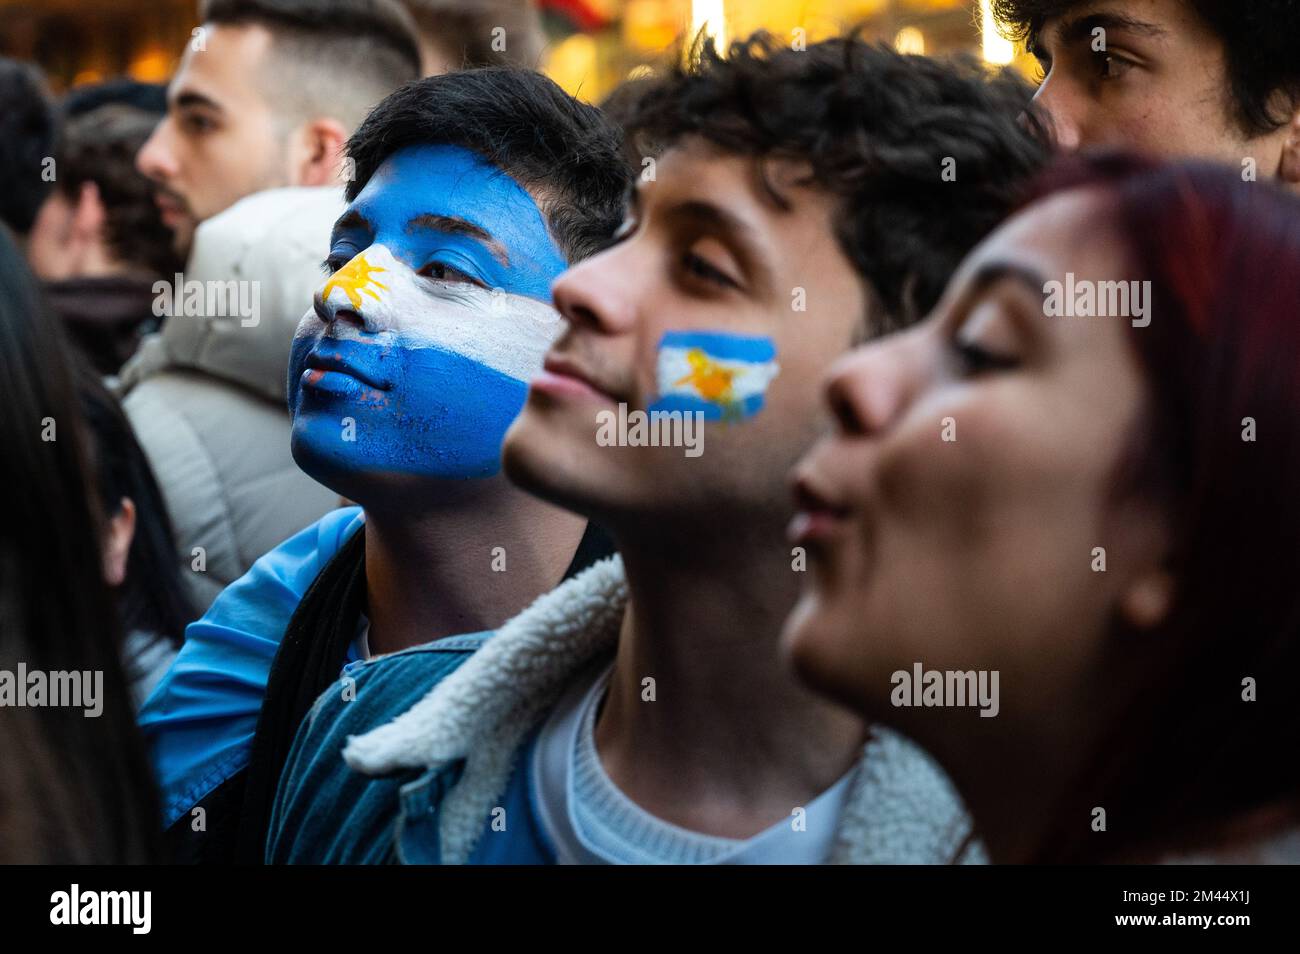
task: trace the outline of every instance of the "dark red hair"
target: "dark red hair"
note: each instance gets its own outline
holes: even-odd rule
[[[1040,858],[1047,861],[1149,856],[1160,851],[1210,849],[1300,823],[1300,696],[1293,687],[1300,668],[1300,198],[1265,183],[1246,182],[1231,169],[1194,163],[1164,165],[1117,154],[1066,158],[1050,169],[1035,196],[1088,187],[1105,195],[1105,225],[1127,248],[1132,278],[1152,281],[1150,325],[1130,328],[1130,340],[1145,375],[1149,399],[1131,454],[1123,461],[1119,490],[1149,496],[1168,519],[1176,602],[1157,632],[1116,632],[1133,664],[1086,771],[1060,810]],[[1107,811],[1107,834],[1092,833],[1087,822],[1098,805]],[[1255,681],[1256,702],[1243,700],[1247,678]]]

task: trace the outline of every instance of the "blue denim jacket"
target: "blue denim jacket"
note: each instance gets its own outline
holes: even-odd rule
[[[358,506],[334,510],[257,560],[246,574],[223,591],[201,619],[188,625],[183,648],[140,710],[139,723],[149,746],[163,802],[164,827],[170,826],[223,783],[246,768],[272,664],[287,627],[302,598],[323,567],[365,520]],[[353,646],[348,658],[358,658]]]
[[[343,678],[319,698],[298,733],[281,778],[269,830],[266,858],[268,863],[375,863],[440,864],[439,811],[443,798],[462,776],[463,760],[426,770],[411,769],[374,777],[353,770],[343,761],[342,750],[349,737],[385,724],[417,703],[432,687],[457,669],[493,634],[489,632],[445,638],[426,645],[345,666]],[[527,772],[532,739],[519,754],[502,805],[509,823],[505,834],[487,827],[469,862],[480,864],[553,864],[555,855],[537,824]]]
[[[277,793],[265,858],[270,862],[551,863],[556,855],[539,828],[527,768],[539,728],[561,693],[586,668],[614,655],[628,595],[620,560],[601,561],[544,595],[494,633],[457,636],[346,668],[343,680],[320,698],[297,735]],[[970,821],[952,784],[927,754],[898,734],[876,726],[852,784],[828,860],[834,863],[942,863],[983,860],[983,847],[969,840]],[[346,744],[349,758],[366,771],[353,770],[342,756]],[[493,820],[505,820],[505,831],[495,831]],[[469,760],[448,757],[470,752]]]

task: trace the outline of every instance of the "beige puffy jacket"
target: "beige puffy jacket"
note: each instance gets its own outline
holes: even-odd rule
[[[197,609],[205,611],[219,591],[246,572],[255,559],[339,504],[337,496],[302,473],[290,456],[290,418],[286,405],[287,368],[293,332],[323,278],[320,264],[327,254],[332,223],[345,209],[340,189],[325,187],[273,189],[250,196],[199,226],[180,298],[202,288],[203,307],[184,307],[166,321],[160,333],[148,336],[121,374],[124,407],[160,483],[176,533],[179,559]],[[208,288],[227,294],[224,306],[218,296],[208,305]]]

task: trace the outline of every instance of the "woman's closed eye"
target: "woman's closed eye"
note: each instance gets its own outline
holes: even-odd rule
[[[985,299],[976,303],[953,330],[949,346],[962,376],[972,376],[1015,368],[1021,364],[1024,345],[1017,333],[1016,323],[1006,309],[1012,305],[993,299]]]
[[[1017,367],[1021,361],[1018,356],[995,350],[973,340],[963,340],[960,336],[952,341],[952,349],[959,363],[963,376],[973,376],[994,371],[1007,370]]]

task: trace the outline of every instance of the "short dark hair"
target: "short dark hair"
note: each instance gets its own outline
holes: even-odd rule
[[[839,243],[881,306],[866,331],[880,334],[918,319],[934,306],[961,258],[1014,208],[1024,186],[1047,158],[1046,135],[1028,110],[1030,88],[1007,70],[993,76],[968,57],[946,62],[898,53],[882,45],[869,44],[852,35],[793,50],[764,32],[733,43],[724,58],[709,41],[697,42],[690,58],[623,108],[625,131],[638,152],[652,154],[696,136],[730,153],[762,159],[789,159],[811,165],[810,183],[839,198],[835,227]]]
[[[50,153],[57,127],[56,111],[48,96],[41,73],[34,66],[0,56],[0,181],[5,185],[0,191],[0,220],[22,236],[31,228],[39,208],[50,191],[50,184],[43,175],[43,161]]]
[[[67,120],[55,148],[58,191],[74,203],[84,183],[94,182],[106,212],[105,237],[109,249],[118,261],[169,277],[184,263],[177,260],[172,232],[162,223],[149,181],[135,168],[135,157],[153,130],[159,117],[126,105],[105,105]]]
[[[369,115],[348,143],[348,154],[354,164],[354,176],[347,186],[347,200],[354,200],[384,160],[405,147],[428,144],[457,146],[470,150],[532,192],[557,244],[570,262],[580,259],[604,246],[620,222],[631,172],[622,156],[620,131],[595,107],[576,100],[547,77],[532,71],[507,67],[490,67],[425,78],[404,86],[387,97]]]
[[[277,94],[321,109],[333,106],[327,114],[336,115],[341,110],[354,127],[371,106],[391,90],[421,74],[415,24],[404,7],[395,0],[204,0],[199,11],[204,24],[237,26],[257,24],[271,31],[275,48],[271,68],[313,69],[337,78],[333,83],[317,84],[288,81]],[[358,105],[338,103],[340,90],[350,90]]]
[[[100,83],[79,86],[69,91],[64,95],[61,106],[64,119],[69,119],[108,105],[119,105],[128,106],[154,115],[156,119],[161,119],[167,110],[166,87],[163,83],[146,83],[127,78],[118,78]]]
[[[1292,111],[1300,102],[1300,4],[1292,0],[1252,0],[1248,3],[1230,4],[1215,0],[1184,0],[1225,46],[1230,98],[1228,102],[1233,118],[1244,132],[1254,137],[1275,130],[1286,123],[1290,115],[1278,115],[1274,108],[1274,97],[1280,92],[1287,97]],[[1033,49],[1046,23],[1082,5],[1085,0],[993,0],[993,15],[1005,34]]]

